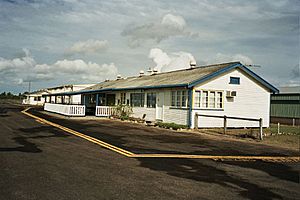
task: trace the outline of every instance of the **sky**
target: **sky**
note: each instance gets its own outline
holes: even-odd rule
[[[126,0],[112,1],[90,0],[0,0],[0,92],[9,91],[16,93],[28,91],[29,81],[31,85],[31,91],[51,87],[67,84],[97,83],[109,79],[115,79],[118,74],[125,77],[138,75],[142,69],[146,72],[148,68],[155,68],[161,72],[170,71],[189,67],[190,62],[196,62],[198,66],[226,62],[239,61],[246,65],[259,65],[260,67],[250,68],[276,87],[300,85],[299,59],[300,55],[300,37],[299,24],[300,0],[254,0],[250,1],[228,0],[189,0],[183,1],[179,0],[151,1]]]

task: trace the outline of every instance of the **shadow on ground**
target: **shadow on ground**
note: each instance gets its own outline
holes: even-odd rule
[[[233,189],[239,192],[239,195],[243,197],[255,200],[258,199],[282,199],[283,197],[273,192],[268,188],[260,186],[256,184],[243,179],[238,176],[234,176],[229,174],[225,170],[218,166],[222,165],[223,163],[216,162],[207,160],[196,161],[192,159],[179,159],[171,158],[167,159],[157,158],[139,158],[141,168],[144,167],[152,170],[164,172],[171,176],[183,178],[206,183],[217,184],[221,186]],[[253,162],[238,162],[225,162],[229,165],[242,167],[254,169],[266,172],[270,175],[283,180],[295,182],[297,183],[298,179],[298,172],[293,170],[287,166],[282,164],[267,163],[259,161]]]
[[[19,128],[18,130],[26,134],[27,135],[24,135],[12,138],[14,140],[16,144],[17,144],[22,146],[14,147],[0,147],[0,152],[7,152],[16,151],[28,153],[39,153],[43,151],[38,147],[38,145],[32,142],[35,139],[45,139],[55,137],[68,137],[69,135],[58,130],[50,126],[36,126],[38,127],[26,128]],[[47,134],[51,133],[50,134],[50,135]]]

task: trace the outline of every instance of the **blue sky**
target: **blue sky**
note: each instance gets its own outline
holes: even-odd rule
[[[88,83],[96,83],[108,79],[114,79],[118,73],[125,77],[139,74],[140,69],[145,71],[150,67],[155,67],[162,71],[168,71],[187,67],[190,61],[196,61],[198,65],[202,65],[240,60],[243,64],[256,64],[263,67],[253,69],[275,86],[300,85],[299,68],[299,19],[300,1],[277,0],[255,1],[203,1],[199,0],[191,1],[142,1],[56,0],[51,1],[33,0],[0,0],[0,92],[4,91],[23,92],[27,90],[29,80],[33,90],[65,84]]]

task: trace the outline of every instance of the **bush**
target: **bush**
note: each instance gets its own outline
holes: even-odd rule
[[[131,114],[133,113],[132,108],[131,106],[127,105],[119,105],[115,106],[115,112],[114,114],[119,118],[122,120],[128,120]]]
[[[157,122],[156,125],[160,127],[169,129],[172,128],[173,130],[182,129],[186,129],[189,127],[185,125],[182,125],[174,123],[169,123]]]

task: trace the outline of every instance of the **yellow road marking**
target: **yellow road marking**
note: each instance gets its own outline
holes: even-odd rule
[[[247,161],[251,161],[260,160],[274,162],[298,162],[300,161],[300,157],[298,156],[225,156],[203,155],[180,154],[135,154],[131,152],[115,146],[100,140],[71,129],[49,121],[45,119],[38,117],[27,112],[30,108],[30,107],[20,111],[24,114],[33,118],[38,122],[43,124],[47,124],[62,130],[69,133],[77,136],[99,145],[120,154],[124,155],[128,157],[137,158],[171,158],[194,159],[201,159],[224,160],[230,160]]]
[[[223,160],[243,160],[247,161],[252,160],[258,160],[273,161],[282,160],[297,161],[299,162],[300,160],[299,156],[220,156],[208,155],[204,155],[178,154],[136,154],[138,155],[134,155],[131,157],[148,158],[180,158],[199,159],[204,159]]]
[[[30,108],[28,108],[20,112],[35,119],[39,122],[41,122],[45,124],[47,124],[60,129],[64,131],[72,134],[85,139],[89,141],[94,143],[111,150],[126,156],[129,157],[132,155],[133,155],[133,153],[115,146],[102,141],[97,139],[81,133],[68,128],[55,123],[49,121],[31,114],[27,112]]]

